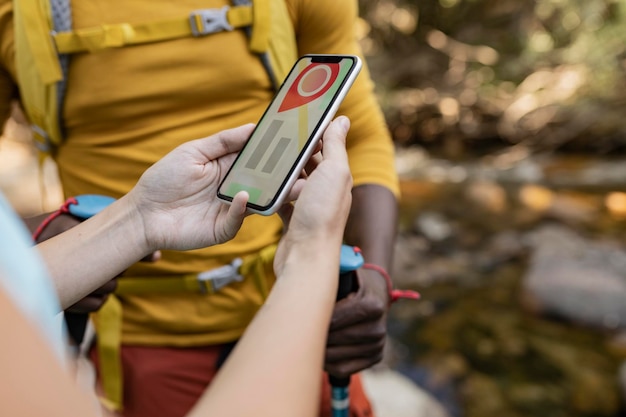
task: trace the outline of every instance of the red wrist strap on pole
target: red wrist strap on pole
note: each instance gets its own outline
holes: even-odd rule
[[[382,267],[376,264],[366,263],[361,268],[373,270],[377,272],[384,278],[386,283],[390,301],[389,304],[391,304],[402,298],[407,299],[411,299],[416,300],[421,297],[419,293],[415,291],[409,290],[404,290],[394,289],[392,281],[390,276],[386,270]]]
[[[52,221],[56,218],[62,214],[66,214],[69,213],[69,209],[70,205],[74,205],[78,204],[76,198],[70,196],[63,204],[59,209],[52,213],[42,221],[42,222],[33,233],[32,237],[35,242],[39,237],[43,231],[50,223]]]

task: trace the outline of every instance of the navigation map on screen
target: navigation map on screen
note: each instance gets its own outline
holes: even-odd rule
[[[242,151],[228,176],[221,187],[221,193],[231,197],[243,189],[249,193],[249,203],[264,207],[270,205],[328,109],[339,88],[348,76],[354,64],[353,59],[342,59],[338,62],[314,62],[308,57],[299,61],[296,69],[292,71],[258,125],[252,136]]]

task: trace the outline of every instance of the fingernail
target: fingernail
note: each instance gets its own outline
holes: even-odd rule
[[[348,118],[345,116],[339,116],[337,119],[338,122],[344,131],[346,132],[348,131],[350,126],[350,122]]]

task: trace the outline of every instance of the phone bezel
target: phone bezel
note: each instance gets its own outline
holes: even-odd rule
[[[285,86],[286,82],[297,69],[299,62],[304,59],[310,59],[312,63],[334,62],[338,63],[347,59],[353,61],[346,76],[337,89],[330,101],[330,105],[326,108],[319,121],[313,130],[273,197],[268,204],[264,206],[248,202],[247,207],[249,211],[263,215],[271,215],[279,208],[291,187],[298,177],[306,162],[311,156],[314,147],[321,137],[333,117],[351,85],[360,71],[362,65],[361,60],[358,56],[350,55],[307,54],[300,57],[293,66],[262,115],[250,136],[239,153],[218,187],[217,197],[230,204],[234,197],[222,193],[221,188],[232,171],[244,150],[257,130],[261,120],[265,118],[276,98]]]

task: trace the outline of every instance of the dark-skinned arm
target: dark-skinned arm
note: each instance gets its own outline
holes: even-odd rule
[[[341,377],[355,373],[378,363],[382,357],[387,328],[386,324],[389,296],[386,282],[379,272],[369,269],[362,268],[357,271],[359,290],[337,303],[332,316],[326,351],[325,370],[331,374]],[[391,266],[397,228],[398,210],[397,201],[393,193],[385,187],[372,184],[356,186],[352,191],[353,201],[344,237],[346,243],[361,248],[366,263],[376,264],[388,271]]]

